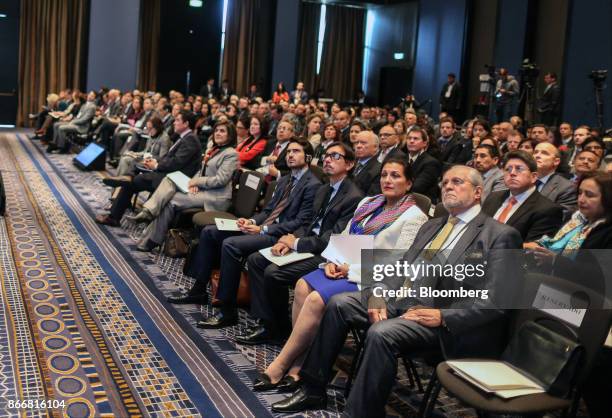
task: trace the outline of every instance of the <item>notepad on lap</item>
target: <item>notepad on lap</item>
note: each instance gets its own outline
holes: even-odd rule
[[[454,373],[486,392],[495,394],[505,399],[525,395],[546,392],[541,386],[530,378],[511,366],[504,362],[487,360],[479,361],[467,360],[459,361],[448,361],[447,363]]]
[[[259,250],[259,252],[267,259],[273,263],[280,267],[286,265],[299,261],[314,257],[314,254],[310,253],[298,253],[294,251],[290,251],[288,254],[281,256],[277,256],[273,255],[271,251],[271,247]]]
[[[176,171],[171,173],[167,174],[167,178],[171,180],[181,192],[185,193],[189,193],[189,186],[188,184],[191,179],[180,171]]]
[[[240,229],[237,224],[237,220],[220,218],[215,218],[215,223],[217,227],[218,230],[223,231],[240,231]]]

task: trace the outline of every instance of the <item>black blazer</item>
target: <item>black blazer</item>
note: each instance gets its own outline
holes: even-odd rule
[[[505,223],[517,229],[525,242],[535,241],[545,235],[552,236],[558,231],[562,224],[563,218],[563,212],[562,207],[552,202],[535,190],[513,214]],[[487,198],[482,207],[483,212],[492,217],[502,205],[511,192],[507,191],[502,191],[492,192]]]
[[[475,289],[488,288],[491,298],[503,293],[505,286],[512,288],[512,283],[507,283],[507,277],[516,277],[510,269],[518,267],[520,263],[512,263],[509,252],[492,250],[522,249],[522,239],[515,229],[499,223],[481,211],[466,227],[465,231],[448,255],[447,264],[458,265],[472,262],[466,259],[466,255],[475,255],[486,263],[486,287],[482,282],[473,284]],[[470,356],[494,356],[502,350],[506,339],[505,312],[488,306],[487,309],[479,309],[478,303],[487,304],[486,300],[467,307],[461,305],[463,301],[457,300],[451,306],[440,306],[447,330],[440,331],[441,343],[447,357]],[[403,258],[410,263],[416,262],[423,249],[427,246],[447,222],[448,216],[431,219],[421,227],[413,244]],[[448,278],[434,278],[423,278],[423,285],[446,290],[457,289],[462,286],[470,288],[470,278],[462,282]],[[407,300],[407,304],[420,304],[416,298]],[[421,286],[417,280],[413,286]]]
[[[192,177],[198,170],[202,162],[200,141],[192,131],[172,146],[166,155],[159,160],[156,172],[169,173],[176,171],[182,171],[187,177]]]
[[[412,165],[412,169],[414,177],[414,181],[411,190],[412,192],[421,193],[431,198],[432,202],[436,202],[439,195],[438,181],[442,173],[442,166],[441,162],[426,152],[424,152],[418,157]]]
[[[282,176],[287,175],[290,171],[289,166],[288,168],[286,160],[287,148],[289,146],[285,146],[284,148],[278,156],[277,160],[274,164],[275,168],[280,171]],[[269,156],[273,153],[275,147],[278,141],[269,139],[267,144],[262,154],[262,158]]]
[[[358,175],[353,177],[354,182],[361,190],[365,196],[373,196],[381,193],[380,182],[380,175],[382,167],[374,155],[368,161]],[[357,165],[356,163],[353,173],[355,172]]]
[[[452,166],[456,164],[464,164],[471,159],[471,153],[467,155],[464,151],[465,144],[463,138],[459,134],[455,134],[451,139],[440,151],[440,160],[443,165],[443,171],[445,171]],[[471,151],[471,140],[469,145]]]
[[[321,227],[318,235],[313,232],[313,228],[318,220],[317,216],[326,202],[323,201],[327,195],[329,184],[324,184],[319,187],[316,194],[313,206],[313,217],[308,226],[299,228],[293,233],[299,240],[297,246],[298,252],[310,252],[316,254],[320,254],[326,247],[331,234],[339,234],[343,231],[353,215],[359,201],[363,198],[363,194],[359,188],[347,177],[342,182],[338,191],[332,200],[323,210],[324,214],[321,223]]]
[[[293,188],[290,195],[290,202],[282,212],[279,217],[279,222],[269,225],[267,234],[279,237],[295,230],[302,226],[306,226],[311,222],[313,215],[313,204],[316,192],[321,184],[317,177],[308,169],[302,176],[297,184]],[[290,174],[282,177],[278,182],[271,200],[261,212],[252,217],[258,225],[263,223],[278,205],[281,199],[283,192],[291,177]]]
[[[407,157],[405,153],[400,149],[399,145],[398,145],[387,154],[383,160],[382,164],[381,164],[383,167],[387,160],[391,159],[392,158],[406,159]]]

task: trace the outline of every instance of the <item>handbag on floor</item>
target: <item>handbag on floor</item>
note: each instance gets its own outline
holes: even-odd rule
[[[241,274],[238,291],[237,298],[236,298],[238,306],[248,306],[250,303],[250,294],[249,281],[247,272],[243,271],[242,270]],[[219,270],[214,270],[211,275],[210,282],[212,298],[212,306],[219,306],[223,303],[218,299],[216,297],[218,291],[220,278],[220,274]]]
[[[187,256],[189,249],[190,239],[189,232],[179,229],[170,229],[167,234],[165,241],[164,250],[164,255],[165,255],[171,258],[179,258]]]

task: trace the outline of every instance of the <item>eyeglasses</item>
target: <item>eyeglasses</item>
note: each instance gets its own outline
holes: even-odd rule
[[[330,158],[337,161],[341,159],[342,158],[346,158],[345,155],[341,154],[337,152],[333,152],[331,153],[327,153],[323,155],[323,160]]]
[[[446,187],[450,183],[454,186],[461,186],[465,184],[466,183],[473,184],[468,181],[460,178],[455,177],[455,178],[450,179],[446,179],[442,181],[442,187]]]
[[[511,173],[512,171],[516,171],[518,175],[519,174],[528,171],[528,168],[524,166],[507,166],[503,168],[506,173]]]

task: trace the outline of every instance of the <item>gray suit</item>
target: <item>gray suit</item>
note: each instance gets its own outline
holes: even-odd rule
[[[496,353],[501,349],[505,332],[503,311],[492,309],[441,307],[445,327],[430,328],[400,317],[406,311],[393,306],[388,309],[388,319],[369,326],[367,307],[362,304],[361,292],[339,294],[333,297],[327,306],[316,337],[312,344],[300,374],[307,385],[323,389],[328,381],[337,356],[342,349],[347,335],[351,327],[368,328],[362,362],[346,405],[345,414],[352,417],[384,417],[387,399],[393,386],[397,370],[397,357],[402,354],[418,351],[443,349],[447,356],[475,356]],[[522,244],[520,235],[512,228],[501,224],[481,212],[466,226],[466,230],[451,251],[448,260],[460,264],[467,263],[466,254],[479,253],[487,264],[487,281],[497,285],[500,280],[500,269],[504,269],[500,254],[488,250],[509,249],[519,249]],[[410,263],[416,262],[423,249],[440,231],[447,221],[445,217],[430,220],[422,226],[414,243],[403,259]],[[438,278],[436,289],[456,289],[461,283],[451,279]],[[410,304],[419,304],[419,300],[409,300]]]
[[[483,190],[481,200],[483,203],[488,196],[492,192],[503,190],[508,190],[504,182],[504,174],[502,170],[497,167],[492,167],[486,174],[486,176],[483,176]]]
[[[96,109],[96,104],[92,101],[88,101],[80,108],[79,112],[75,118],[66,124],[59,124],[54,132],[55,133],[54,142],[57,147],[64,150],[68,145],[67,142],[67,133],[74,132],[81,134],[86,134],[89,130],[92,121],[95,115]]]
[[[207,162],[204,175],[201,170],[192,177],[199,189],[196,194],[177,192],[176,186],[168,178],[164,178],[149,200],[142,206],[156,218],[145,230],[140,242],[145,243],[148,239],[160,245],[164,240],[166,233],[175,215],[185,209],[199,207],[207,211],[226,211],[231,205],[232,188],[231,181],[233,173],[237,169],[238,159],[237,153],[234,148],[229,147],[222,150]]]
[[[540,194],[557,204],[563,207],[563,217],[566,221],[576,209],[577,205],[577,192],[574,184],[559,173],[554,173],[542,187]]]

